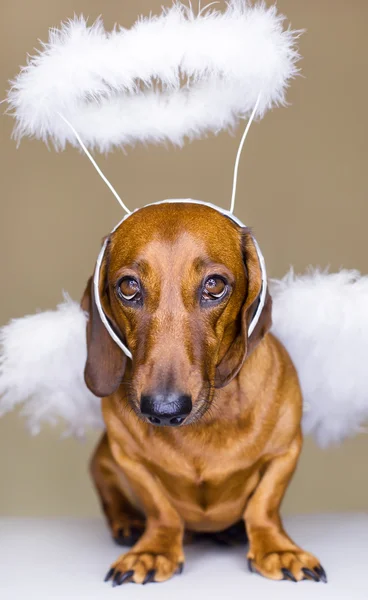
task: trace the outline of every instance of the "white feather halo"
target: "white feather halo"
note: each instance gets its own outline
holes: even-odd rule
[[[75,18],[50,31],[48,43],[43,43],[41,52],[31,58],[15,79],[8,94],[9,107],[16,120],[14,135],[19,141],[24,135],[52,141],[57,149],[64,149],[67,142],[77,146],[75,135],[59,115],[63,115],[76,129],[87,146],[105,152],[117,147],[137,142],[152,143],[170,142],[180,146],[186,137],[192,139],[235,127],[240,119],[248,117],[261,93],[256,116],[261,118],[269,108],[285,103],[285,93],[290,79],[296,75],[298,55],[296,41],[300,33],[284,27],[284,17],[273,7],[269,8],[262,2],[252,6],[248,0],[230,0],[224,13],[208,6],[195,14],[192,8],[176,1],[171,8],[164,8],[159,16],[138,19],[130,30],[119,27],[107,33],[100,19],[89,27],[84,17]]]

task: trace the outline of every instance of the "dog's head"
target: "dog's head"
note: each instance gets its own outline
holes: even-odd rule
[[[131,363],[110,336],[101,321],[89,282],[82,304],[89,312],[87,331],[88,356],[85,371],[86,384],[96,396],[106,397],[121,388],[121,395],[143,419],[158,425],[176,425],[193,422],[206,412],[211,403],[215,389],[226,385],[237,375],[249,353],[266,333],[271,324],[271,300],[268,296],[260,319],[252,335],[248,338],[248,327],[258,305],[262,284],[262,276],[256,249],[250,232],[208,206],[191,204],[163,204],[144,208],[130,216],[109,238],[101,269],[100,296],[103,309],[119,336],[134,355]]]

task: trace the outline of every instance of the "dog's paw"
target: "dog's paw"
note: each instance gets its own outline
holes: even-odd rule
[[[248,564],[250,572],[255,572],[274,580],[288,580],[294,582],[305,580],[309,580],[327,583],[327,577],[323,568],[314,556],[301,550],[299,551],[271,551],[264,554],[252,555],[252,553],[248,553]]]
[[[136,544],[143,534],[145,529],[145,524],[143,520],[120,520],[122,521],[112,523],[112,532],[114,541],[119,545],[124,546],[128,546],[130,547]]]
[[[105,581],[112,581],[113,587],[121,585],[125,582],[131,582],[143,584],[166,581],[176,574],[181,574],[183,571],[184,563],[169,553],[161,554],[157,553],[133,552],[129,552],[121,556],[112,566],[105,578]]]

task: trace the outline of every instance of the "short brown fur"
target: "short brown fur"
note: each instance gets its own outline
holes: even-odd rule
[[[212,209],[204,206],[164,204],[143,209],[129,218],[111,237],[103,266],[100,293],[104,309],[119,334],[132,351],[134,362],[126,361],[122,352],[106,333],[93,306],[89,282],[83,302],[89,311],[86,381],[94,393],[101,396],[106,431],[92,460],[91,471],[114,538],[135,546],[115,562],[109,574],[114,583],[164,581],[180,570],[184,561],[183,532],[220,532],[244,519],[249,540],[248,560],[251,569],[271,579],[326,579],[316,558],[296,545],[285,532],[279,514],[280,505],[296,466],[302,445],[301,428],[302,400],[297,376],[289,356],[279,341],[268,332],[271,324],[271,300],[269,295],[260,321],[249,340],[247,330],[261,291],[261,274],[251,234]],[[141,395],[166,387],[191,395],[194,409],[182,427],[174,428],[153,426],[140,414],[139,401]],[[225,276],[232,290],[226,301],[210,309],[199,304],[198,293],[202,282],[211,272]],[[139,277],[145,290],[143,305],[136,309],[122,303],[116,293],[116,284],[124,274]]]

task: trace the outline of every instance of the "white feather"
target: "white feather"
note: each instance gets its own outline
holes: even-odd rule
[[[313,435],[322,447],[338,442],[361,431],[364,423],[368,418],[368,276],[360,276],[359,272],[345,270],[332,274],[316,270],[299,277],[291,271],[280,281],[271,281],[271,292],[274,300],[273,311],[273,332],[286,347],[297,369],[304,397],[304,433]]]
[[[181,2],[175,2],[171,9],[164,8],[159,16],[139,19],[131,29],[118,28],[106,33],[101,19],[89,27],[84,17],[77,17],[50,31],[48,43],[44,43],[40,52],[30,59],[12,83],[7,100],[16,120],[15,137],[32,136],[46,141],[51,140],[57,149],[63,149],[67,142],[77,145],[74,134],[58,114],[63,115],[75,128],[87,146],[105,152],[119,146],[141,142],[161,143],[167,141],[181,146],[185,137],[192,139],[206,134],[236,127],[239,119],[249,116],[256,102],[258,94],[262,93],[256,116],[261,117],[273,106],[285,103],[285,94],[288,83],[298,70],[295,65],[299,57],[295,42],[301,32],[283,28],[284,18],[274,7],[269,8],[262,2],[253,6],[246,0],[230,0],[224,13],[210,7],[197,15]]]
[[[0,416],[23,403],[22,414],[26,416],[30,431],[34,434],[38,433],[42,424],[46,423],[55,424],[61,419],[66,427],[66,434],[83,435],[87,428],[101,428],[103,425],[100,402],[86,387],[83,376],[87,352],[86,347],[86,316],[78,304],[66,298],[64,303],[59,305],[56,311],[49,311],[13,320],[0,330]]]

